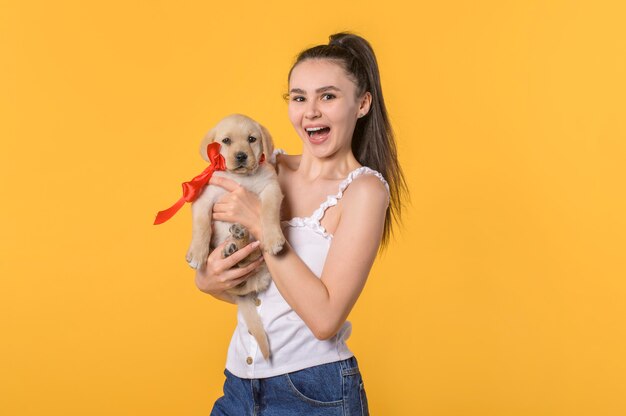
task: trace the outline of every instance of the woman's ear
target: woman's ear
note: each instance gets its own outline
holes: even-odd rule
[[[370,109],[372,100],[372,96],[370,92],[366,91],[361,98],[358,117],[360,118],[368,114],[368,113]]]
[[[273,140],[268,130],[263,126],[257,123],[262,133],[262,147],[265,158],[268,162],[271,158],[274,150]]]
[[[215,129],[211,129],[205,136],[201,143],[199,151],[201,156],[205,161],[210,162],[207,152],[207,146],[214,141],[215,137]]]

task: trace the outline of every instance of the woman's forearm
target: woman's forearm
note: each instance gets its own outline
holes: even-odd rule
[[[283,297],[287,302],[307,325],[318,339],[326,339],[332,337],[339,329],[347,317],[343,315],[340,307],[333,307],[331,295],[323,281],[314,274],[295,252],[288,242],[286,242],[281,253],[276,255],[265,254],[266,263],[275,284]]]

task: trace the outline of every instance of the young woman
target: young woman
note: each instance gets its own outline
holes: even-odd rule
[[[277,155],[278,178],[285,197],[283,203],[283,228],[287,241],[281,253],[275,256],[268,254],[246,268],[230,268],[258,246],[258,242],[249,245],[226,259],[220,258],[221,246],[209,256],[206,268],[195,275],[198,288],[222,300],[233,301],[224,291],[243,281],[264,260],[274,280],[270,288],[258,295],[257,306],[269,339],[272,356],[268,362],[264,360],[254,339],[240,317],[228,351],[224,394],[214,405],[211,415],[368,415],[367,400],[356,359],[346,345],[352,327],[346,320],[364,286],[379,248],[388,241],[393,217],[399,218],[401,197],[407,188],[396,156],[395,145],[383,98],[375,54],[367,41],[353,34],[342,33],[331,36],[329,44],[317,46],[301,52],[289,74],[288,106],[290,119],[303,144],[302,155]],[[261,236],[258,198],[228,179],[214,177],[210,182],[230,191],[214,207],[214,219],[245,225],[257,239]]]

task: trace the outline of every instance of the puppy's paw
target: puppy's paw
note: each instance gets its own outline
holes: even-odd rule
[[[228,257],[237,251],[238,251],[238,249],[237,245],[233,242],[229,243],[227,243],[224,248],[222,253],[224,258]]]
[[[208,249],[206,250],[198,250],[190,247],[186,255],[186,260],[189,266],[195,270],[199,270],[205,267],[209,253]]]
[[[235,223],[230,226],[229,231],[232,237],[238,240],[248,238],[249,234],[247,229],[243,226],[241,224]]]
[[[278,254],[282,249],[285,243],[285,238],[281,232],[275,232],[271,233],[267,233],[264,237],[263,242],[263,251],[267,252],[273,255]]]

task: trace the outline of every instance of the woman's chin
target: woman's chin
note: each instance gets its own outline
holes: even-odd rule
[[[309,147],[310,152],[315,158],[322,159],[328,158],[333,156],[337,154],[338,149],[334,146],[330,145],[330,143],[326,143],[326,145],[314,145],[308,144],[308,149]]]

